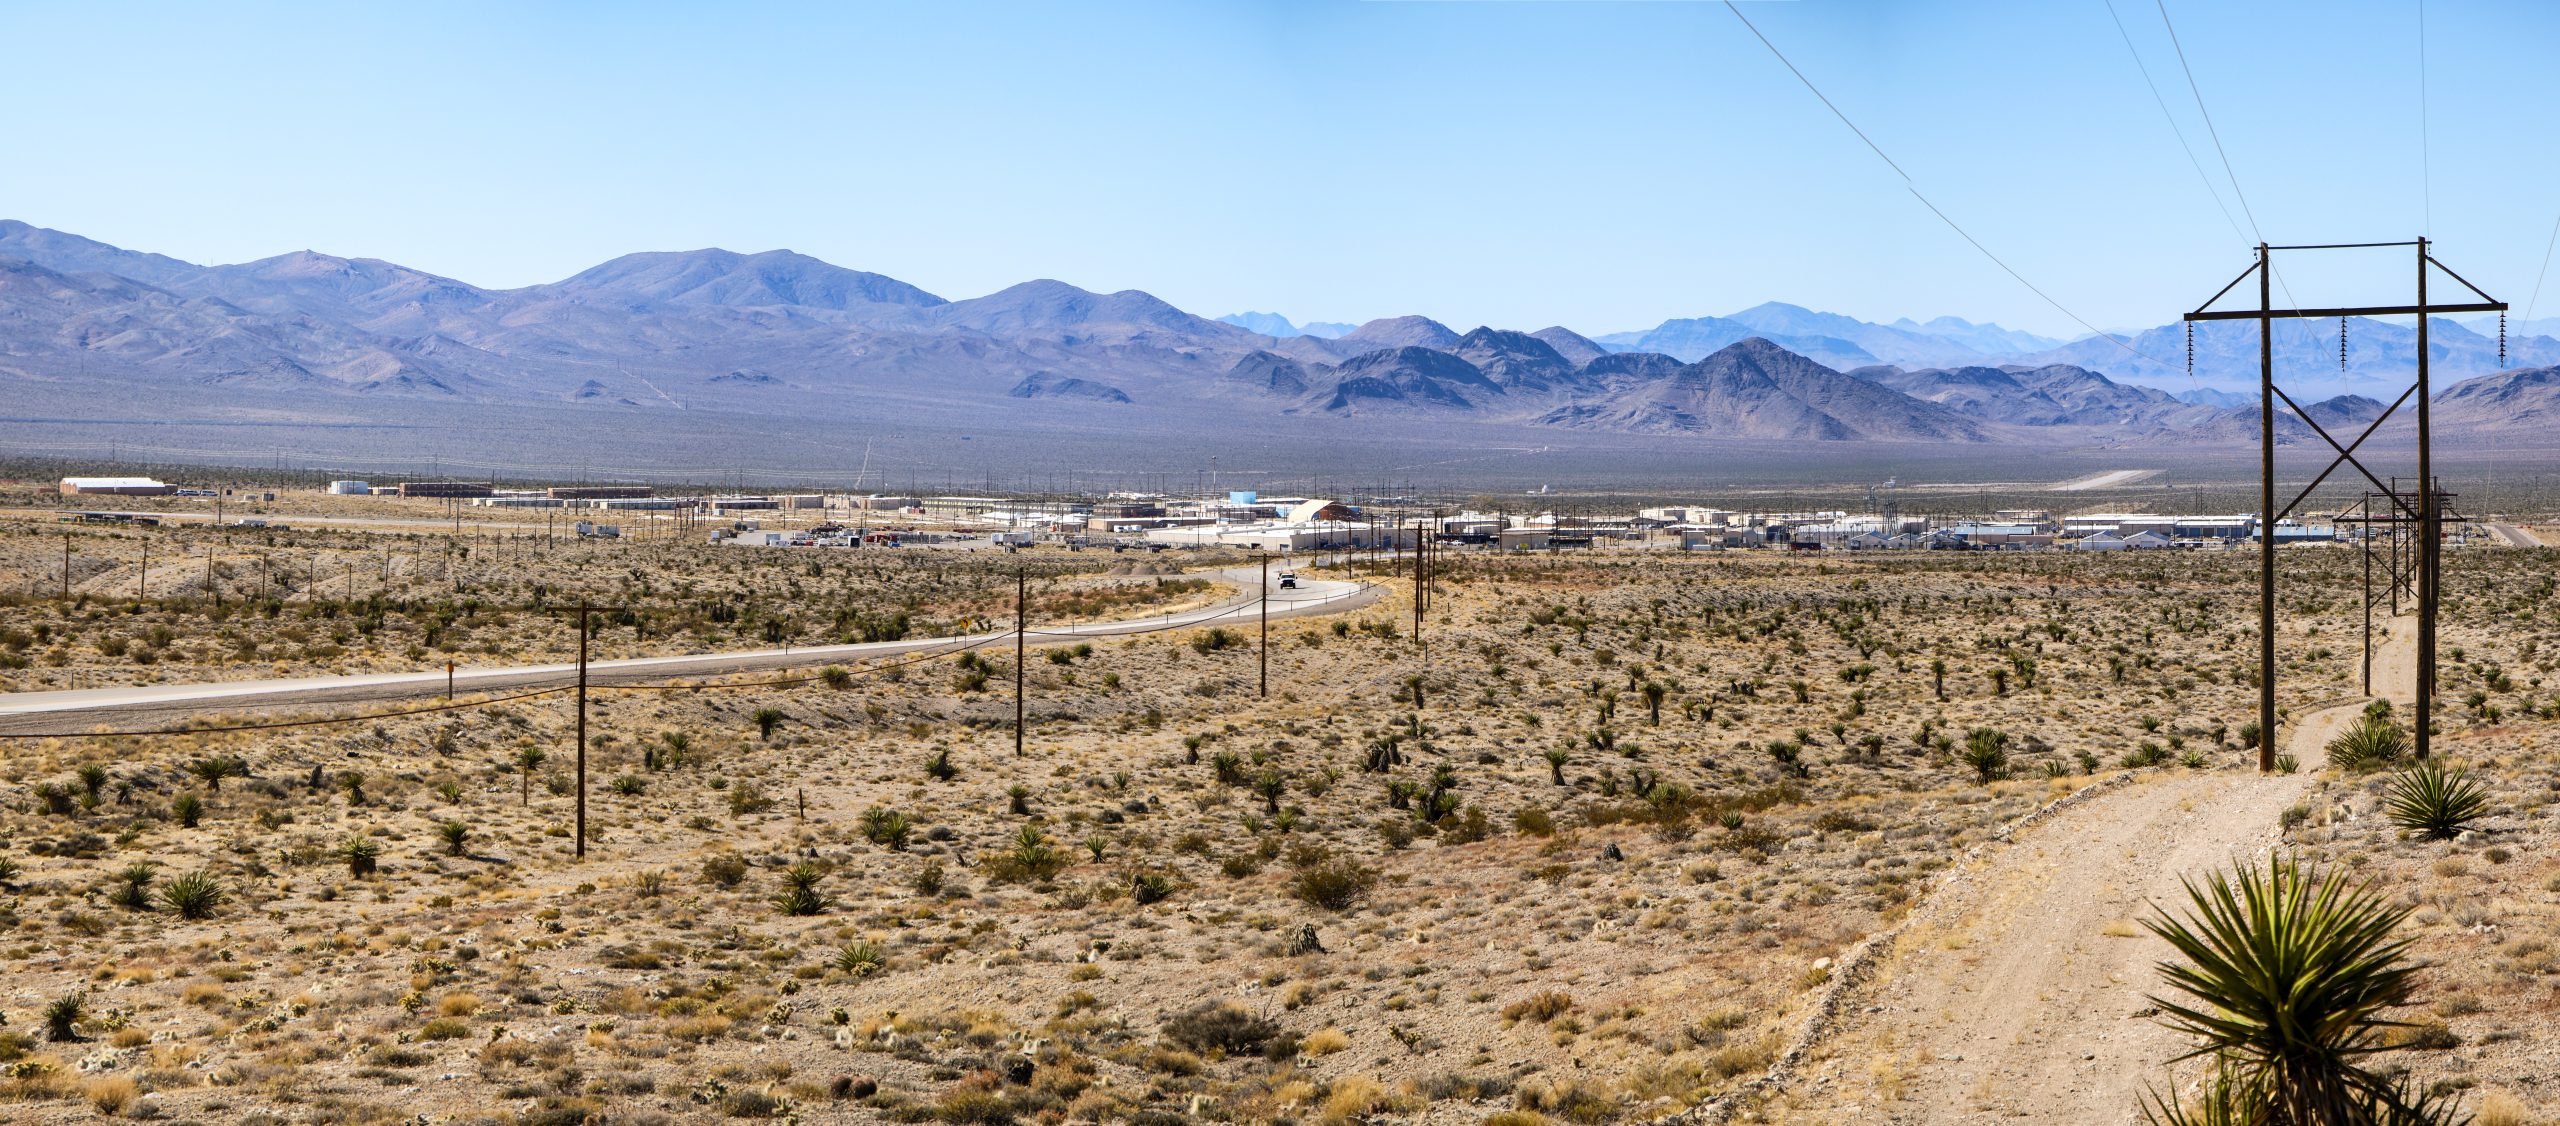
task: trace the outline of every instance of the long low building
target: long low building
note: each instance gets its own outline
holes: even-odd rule
[[[1382,526],[1357,522],[1322,521],[1305,523],[1271,522],[1216,525],[1207,524],[1155,529],[1144,534],[1146,542],[1173,546],[1222,547],[1265,552],[1291,552],[1338,548],[1405,548],[1414,545],[1420,532],[1415,526]]]
[[[146,477],[67,477],[60,480],[59,488],[62,495],[122,495],[145,496],[171,495],[177,491],[175,486]]]

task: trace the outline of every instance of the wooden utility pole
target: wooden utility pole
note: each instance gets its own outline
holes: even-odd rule
[[[1268,666],[1269,616],[1268,612],[1269,594],[1269,559],[1266,554],[1260,561],[1261,575],[1260,600],[1260,672],[1259,697],[1268,697]]]
[[[1024,754],[1024,699],[1027,620],[1027,568],[1017,568],[1017,598],[1014,741],[1017,756]]]
[[[2415,756],[2420,759],[2429,758],[2437,675],[2437,612],[2440,598],[2442,519],[2438,483],[2432,473],[2429,406],[2430,388],[2429,320],[2424,310],[2428,304],[2429,239],[2416,239],[2417,305],[2422,310],[2416,317],[2416,367],[2414,392],[2417,430],[2418,522],[2418,599],[2420,611],[2416,625],[2416,677],[2413,724]],[[2504,308],[2501,304],[2501,352],[2504,348]]]
[[[2262,773],[2272,773],[2277,740],[2276,640],[2276,561],[2274,532],[2278,517],[2275,507],[2275,387],[2272,362],[2272,323],[2270,249],[2263,241],[2257,248],[2260,297],[2259,324],[2261,340],[2262,382],[2261,407],[2261,504],[2259,508],[2260,583],[2263,596],[2260,605],[2259,768]],[[2420,316],[2422,342],[2424,317]]]
[[[1423,632],[1423,601],[1427,582],[1424,569],[1424,560],[1422,544],[1422,524],[1418,520],[1415,525],[1417,539],[1414,554],[1413,630],[1414,642],[1418,647],[1422,644]]]
[[[64,535],[64,546],[62,580],[61,584],[62,598],[67,602],[70,598],[72,566],[72,534],[67,532]]]
[[[141,551],[140,574],[138,581],[137,601],[148,599],[148,549],[149,541],[147,535],[141,541]]]
[[[576,690],[576,813],[575,856],[582,860],[586,853],[587,825],[587,706],[589,650],[589,616],[592,608],[582,603],[578,608],[579,620],[578,668]],[[451,662],[447,671],[450,679]]]

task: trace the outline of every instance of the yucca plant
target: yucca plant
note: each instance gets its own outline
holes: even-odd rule
[[[157,865],[149,861],[141,861],[130,865],[117,874],[121,885],[110,895],[110,902],[132,910],[147,910],[150,904],[149,885],[155,877]]]
[[[2350,772],[2363,772],[2392,766],[2408,752],[2408,736],[2386,716],[2369,712],[2355,724],[2330,741],[2326,748],[2327,760],[2331,765]]]
[[[76,991],[64,995],[49,1003],[44,1012],[47,1040],[59,1043],[76,1042],[79,1038],[76,1025],[86,1016],[87,998],[85,993]]]
[[[951,760],[952,753],[949,748],[937,748],[927,761],[925,769],[928,776],[931,780],[947,782],[953,780],[959,772]]]
[[[173,801],[171,809],[172,816],[182,827],[193,828],[197,826],[203,814],[204,806],[201,798],[191,792],[178,795]]]
[[[363,835],[351,835],[335,850],[337,858],[346,863],[351,877],[360,879],[375,873],[381,849],[379,843]]]
[[[862,830],[866,838],[873,843],[894,851],[902,851],[906,848],[912,829],[911,821],[903,814],[882,807],[874,807],[865,811],[861,818]]]
[[[1961,757],[1965,764],[1973,769],[1979,782],[1987,783],[2007,777],[2009,772],[2006,748],[2009,738],[2005,732],[1985,727],[1969,731]]]
[[[886,955],[874,944],[865,940],[857,940],[846,945],[840,949],[835,960],[835,966],[839,970],[859,978],[886,969]]]
[[[784,914],[794,916],[812,916],[824,914],[831,904],[830,898],[817,887],[825,875],[825,870],[817,864],[804,862],[792,866],[783,872],[785,891],[776,901],[777,908]]]
[[[2365,1057],[2395,1048],[2383,1039],[2387,1030],[2406,1026],[2383,1015],[2412,1001],[2417,967],[2405,959],[2409,942],[2393,935],[2411,909],[2391,906],[2368,885],[2349,886],[2340,874],[2323,875],[2290,859],[2275,859],[2265,869],[2243,864],[2230,876],[2216,872],[2203,887],[2187,882],[2189,917],[2145,920],[2145,927],[2171,944],[2184,960],[2157,966],[2175,995],[2152,998],[2168,1027],[2194,1038],[2195,1046],[2178,1060],[2208,1058],[2216,1070],[2192,1105],[2175,1095],[2150,1095],[2144,1110],[2153,1123],[2282,1126],[2445,1122],[2451,1106],[2412,1095],[2408,1088],[2364,1066]]]
[[[448,854],[454,856],[467,856],[467,844],[472,828],[465,822],[457,820],[448,820],[438,824],[437,833],[445,844]]]
[[[2394,824],[2432,839],[2452,838],[2469,823],[2487,815],[2489,801],[2487,790],[2462,767],[2447,768],[2436,760],[2423,760],[2414,767],[2396,774],[2389,784],[2385,800],[2385,813]]]
[[[161,893],[163,901],[184,919],[197,920],[210,917],[224,899],[224,890],[218,879],[208,872],[199,871],[175,878],[163,887]]]

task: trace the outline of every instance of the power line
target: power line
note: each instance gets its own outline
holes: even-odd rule
[[[1724,0],[1726,7],[1791,73],[1876,155],[1902,179],[1907,190],[1947,226],[2025,288],[2096,336],[2109,341],[2134,356],[2164,367],[2173,366],[2134,347],[2128,342],[2102,330],[2054,298],[2008,264],[1958,224],[1924,194],[1905,170],[1887,154],[1835,104],[1744,15],[1733,0]]]
[[[2529,326],[2552,258],[2553,247],[2560,244],[2560,216],[2556,216],[2552,234],[2546,241],[2546,252],[2528,306],[2524,320],[2524,324],[2519,326],[2522,331],[2531,331]]]
[[[2248,221],[2251,230],[2261,243],[2267,242],[2241,187],[2209,112],[2175,29],[2165,7],[2165,0],[2155,0],[2183,72],[2228,179]]]
[[[2156,84],[2111,0],[2103,0],[2140,74],[2200,181],[2236,235],[2246,236],[2213,184]]]
[[[2420,121],[2421,127],[2422,218],[2422,234],[2432,236],[2432,190],[2429,122],[2425,1],[2416,0]]]

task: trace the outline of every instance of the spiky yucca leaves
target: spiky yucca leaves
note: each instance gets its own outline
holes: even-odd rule
[[[184,919],[197,920],[210,917],[225,899],[225,892],[218,879],[209,872],[200,871],[179,876],[162,887],[161,898]]]
[[[812,916],[825,914],[832,904],[831,897],[817,887],[826,874],[826,869],[814,863],[803,862],[791,866],[782,873],[786,891],[776,899],[776,906],[783,914],[793,916]]]
[[[2364,1057],[2390,1049],[2383,1033],[2402,1024],[2383,1014],[2412,1000],[2416,967],[2405,959],[2409,940],[2392,937],[2410,908],[2390,906],[2367,885],[2349,886],[2340,874],[2323,875],[2288,858],[2262,868],[2242,864],[2231,877],[2216,872],[2202,888],[2189,881],[2190,917],[2146,919],[2144,926],[2171,944],[2185,961],[2158,963],[2162,976],[2179,996],[2153,998],[2169,1027],[2194,1038],[2196,1047],[2178,1059],[2210,1058],[2217,1068],[2194,1107],[2155,1096],[2145,1110],[2154,1122],[2173,1124],[2249,1123],[2253,1126],[2361,1126],[2365,1124],[2450,1122],[2456,1108],[2422,1098],[2363,1065]]]
[[[2448,769],[2435,760],[2427,760],[2392,777],[2385,800],[2386,815],[2398,826],[2436,839],[2451,838],[2470,822],[2486,815],[2489,803],[2487,789],[2471,776],[2466,768],[2458,766]]]
[[[2146,1120],[2156,1126],[2264,1126],[2285,1121],[2274,1116],[2265,1078],[2250,1075],[2224,1058],[2204,1077],[2191,1098],[2148,1092],[2143,1108]],[[2332,1121],[2343,1126],[2467,1126],[2473,1119],[2460,1110],[2458,1093],[2437,1094],[2417,1088],[2412,1077],[2405,1072],[2390,1079],[2391,1096],[2355,1108],[2342,1117],[2319,1120],[2325,1126]]]
[[[2327,759],[2331,765],[2350,772],[2361,772],[2385,768],[2395,764],[2408,752],[2409,737],[2386,716],[2369,712],[2355,724],[2331,740],[2326,747]]]

